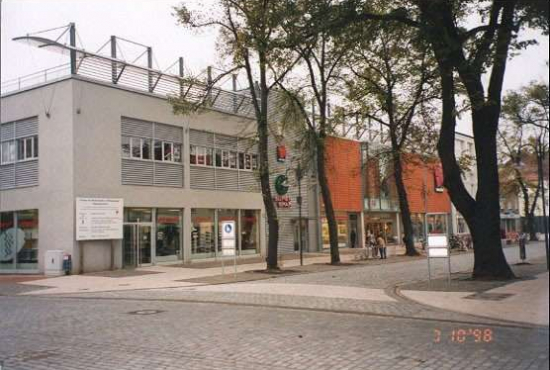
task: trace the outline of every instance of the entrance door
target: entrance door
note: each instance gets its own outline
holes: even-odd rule
[[[123,243],[123,264],[125,268],[131,268],[151,264],[152,248],[151,235],[152,237],[152,224],[125,224],[123,232],[124,236]]]

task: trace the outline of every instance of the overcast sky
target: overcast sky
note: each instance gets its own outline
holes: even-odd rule
[[[177,25],[172,8],[182,2],[171,0],[0,0],[2,5],[1,34],[1,80],[5,81],[68,62],[68,57],[11,41],[13,37],[61,26],[75,21],[80,40],[86,50],[95,51],[105,43],[112,34],[142,43],[153,47],[156,62],[162,71],[176,61],[179,56],[184,57],[186,66],[195,74],[204,69],[208,65],[220,65],[220,59],[216,52],[215,32],[205,32],[199,35],[190,32]],[[538,37],[540,44],[530,48],[509,62],[504,89],[515,89],[531,80],[548,80],[548,69],[545,64],[549,54],[548,37],[531,36]],[[123,51],[127,60],[135,58],[142,51],[124,44]],[[59,30],[45,34],[55,38],[60,34]],[[461,131],[469,133],[469,129],[463,123]],[[195,0],[198,5],[211,0]]]

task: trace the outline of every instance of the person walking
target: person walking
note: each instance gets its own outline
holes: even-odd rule
[[[382,235],[380,234],[379,234],[376,241],[377,242],[377,246],[380,252],[380,259],[387,259],[386,248],[386,243]]]

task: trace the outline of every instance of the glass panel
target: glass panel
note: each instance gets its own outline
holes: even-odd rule
[[[163,157],[162,148],[162,141],[155,140],[154,145],[154,159],[158,161],[162,161]]]
[[[162,209],[158,209],[157,214],[156,250],[155,255],[157,261],[164,261],[181,259],[181,246],[180,242],[181,238],[181,210]]]
[[[224,167],[228,168],[229,166],[229,152],[227,151],[222,151],[222,167]]]
[[[131,151],[132,158],[141,158],[141,139],[137,138],[131,138],[131,147],[132,153]]]
[[[222,166],[222,158],[221,151],[220,149],[216,149],[215,154],[215,166],[220,167]]]
[[[123,136],[122,139],[121,143],[122,155],[123,158],[129,158],[130,156],[130,138],[128,137]]]
[[[136,253],[136,242],[135,233],[136,225],[123,225],[123,266],[126,268],[132,268],[137,266]]]
[[[221,236],[222,232],[222,223],[225,221],[235,221],[235,227],[237,227],[237,221],[238,215],[237,210],[227,209],[219,209],[218,212],[218,252],[221,252],[222,248]],[[236,238],[235,241],[235,249],[238,249],[239,241],[239,237],[237,233],[235,233]]]
[[[338,238],[338,246],[341,247],[346,247],[348,243],[348,227],[347,220],[338,220],[337,222]]]
[[[203,147],[197,147],[197,164],[200,165],[204,165],[205,163],[205,148]]]
[[[190,148],[190,164],[197,164],[197,147],[193,145],[191,145]]]
[[[175,144],[173,145],[174,151],[174,161],[180,163],[182,160],[182,145],[180,144]]]
[[[38,136],[35,136],[34,139],[33,143],[34,145],[34,158],[38,158],[38,152],[39,154],[38,147]]]
[[[213,164],[213,149],[209,148],[206,148],[206,165],[208,166],[212,166]]]
[[[127,222],[152,222],[152,210],[147,208],[126,208],[124,211],[124,221]]]
[[[143,139],[142,142],[143,147],[142,148],[142,158],[145,159],[151,159],[151,139]]]
[[[16,248],[16,237],[17,233],[15,227],[14,212],[4,212],[0,214],[0,270],[11,270],[15,268],[14,261],[15,254]]]
[[[259,164],[258,163],[258,156],[256,155],[252,155],[252,169],[254,170],[258,169]]]
[[[150,226],[138,225],[138,233],[139,243],[138,241],[139,249],[139,264],[147,264],[151,263],[151,231],[152,227]]]
[[[250,253],[259,253],[258,232],[258,211],[254,210],[241,210],[241,236],[242,240],[241,249],[241,253],[245,254]]]
[[[240,169],[244,169],[245,167],[244,153],[238,153],[238,161],[239,165],[238,168]]]
[[[18,230],[17,251],[17,262],[16,269],[38,269],[38,210],[26,210],[17,212],[17,220]],[[23,238],[21,241],[20,237],[20,233]]]
[[[27,138],[25,142],[25,152],[26,150],[25,157],[28,159],[33,158],[32,149],[33,151],[33,146],[32,141],[33,143],[33,138]]]
[[[231,151],[230,154],[230,168],[234,168],[233,169],[237,168],[237,153],[233,151]]]
[[[18,139],[17,142],[17,160],[24,160],[25,158],[25,139]]]
[[[251,159],[251,155],[247,154],[245,156],[245,169],[249,170],[252,169]]]
[[[164,152],[163,151],[164,157],[164,161],[173,161],[172,148],[172,143],[168,142],[163,142]]]
[[[425,228],[424,221],[424,215],[422,214],[416,213],[411,215],[411,219],[413,228],[413,234],[415,242],[419,242],[419,241],[424,239]]]
[[[192,257],[214,257],[215,255],[215,211],[211,209],[191,209],[192,227]]]

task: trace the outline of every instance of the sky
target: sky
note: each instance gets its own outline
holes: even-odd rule
[[[173,14],[173,7],[180,4],[181,0],[1,0],[1,61],[0,78],[2,82],[68,62],[68,57],[36,48],[25,44],[10,41],[14,37],[62,26],[74,21],[78,35],[78,45],[82,44],[86,50],[96,51],[114,34],[152,47],[155,58],[155,67],[163,70],[175,62],[179,56],[184,58],[186,68],[195,76],[209,65],[220,66],[222,61],[217,52],[216,45],[216,31],[204,31],[199,34],[183,29],[177,22]],[[521,38],[536,37],[540,45],[531,47],[509,61],[505,83],[505,90],[516,89],[532,80],[541,80],[548,81],[548,69],[545,63],[548,59],[549,49],[548,37],[542,37],[534,33],[530,33]],[[143,51],[128,44],[121,45],[126,60],[132,60]],[[460,124],[459,131],[466,133],[471,133],[466,117]],[[216,0],[196,0],[191,2],[197,7]],[[43,34],[55,38],[63,31],[58,30]],[[108,51],[108,46],[103,50]]]

